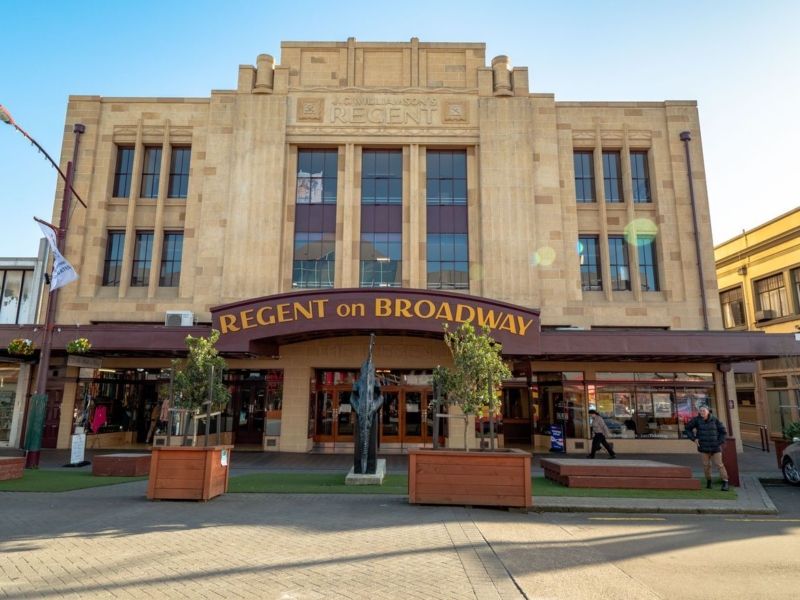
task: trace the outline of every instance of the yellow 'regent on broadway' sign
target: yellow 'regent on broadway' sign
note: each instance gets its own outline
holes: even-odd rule
[[[376,297],[373,302],[343,302],[331,303],[329,299],[317,299],[301,301],[269,303],[259,307],[219,314],[219,326],[222,334],[295,321],[333,318],[350,319],[359,317],[416,319],[431,319],[455,324],[469,321],[478,327],[488,326],[491,330],[506,331],[523,337],[535,320],[505,311],[473,306],[469,304],[446,301],[434,301],[429,299],[387,298]]]

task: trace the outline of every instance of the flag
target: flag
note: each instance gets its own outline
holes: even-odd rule
[[[69,283],[77,279],[78,275],[72,266],[63,256],[58,249],[57,244],[57,240],[54,230],[47,226],[39,223],[40,228],[47,239],[54,256],[53,271],[51,276],[50,289],[51,293],[60,287]]]

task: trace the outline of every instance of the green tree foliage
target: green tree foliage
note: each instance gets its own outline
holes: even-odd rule
[[[434,379],[449,403],[458,405],[465,414],[480,415],[483,406],[492,406],[496,411],[501,401],[498,395],[503,381],[511,376],[511,371],[501,357],[502,345],[494,341],[489,335],[489,328],[484,326],[482,335],[478,334],[470,323],[464,323],[453,332],[448,331],[445,323],[445,341],[453,356],[454,362],[453,368],[437,367],[434,372]],[[491,378],[492,394],[489,393],[489,382]]]
[[[220,336],[220,332],[213,329],[209,338],[188,336],[185,341],[189,351],[187,360],[173,360],[175,371],[174,389],[176,396],[176,406],[181,408],[198,409],[209,400],[209,375],[210,367],[214,366],[214,375],[212,391],[212,411],[216,411],[229,402],[231,394],[227,386],[223,384],[222,377],[223,371],[227,369],[227,364],[214,347]]]

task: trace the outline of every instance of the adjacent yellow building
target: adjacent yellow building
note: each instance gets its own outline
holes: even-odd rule
[[[790,334],[800,339],[800,207],[794,210],[753,228],[715,247],[716,268],[725,330],[747,330]],[[771,436],[780,436],[783,428],[790,422],[800,421],[800,354],[788,339],[778,357],[753,363],[734,365],[738,402],[743,431],[755,436],[757,425],[766,426]]]

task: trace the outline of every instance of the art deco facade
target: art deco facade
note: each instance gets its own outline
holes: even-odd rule
[[[622,451],[685,451],[681,425],[703,400],[712,403],[737,432],[736,413],[725,408],[733,393],[729,362],[776,354],[771,336],[723,332],[713,260],[699,118],[695,102],[574,102],[531,90],[528,70],[499,55],[487,66],[484,44],[348,42],[283,42],[279,65],[268,54],[239,69],[236,90],[214,91],[207,98],[119,98],[71,96],[66,124],[84,123],[75,184],[89,208],[74,211],[64,253],[82,277],[62,290],[57,317],[67,342],[71,324],[84,323],[103,371],[89,372],[65,365],[51,383],[64,393],[58,444],[62,447],[88,399],[108,406],[110,426],[134,430],[126,439],[141,440],[161,372],[183,349],[182,337],[219,328],[233,397],[224,425],[237,442],[286,451],[335,450],[353,441],[349,391],[373,331],[377,336],[375,359],[384,381],[381,448],[399,450],[431,442],[430,370],[449,361],[441,326],[468,320],[490,326],[514,366],[514,380],[504,383],[505,444],[549,446],[549,426],[562,425],[570,451],[586,450],[586,411],[595,405],[613,424]],[[64,134],[64,158],[72,151],[72,133]]]

